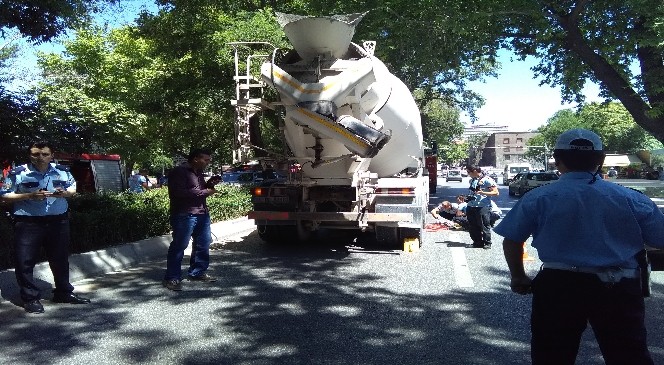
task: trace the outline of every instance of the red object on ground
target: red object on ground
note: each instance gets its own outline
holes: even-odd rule
[[[434,232],[443,230],[447,230],[451,229],[446,225],[441,223],[431,223],[425,225],[425,231],[430,232]]]

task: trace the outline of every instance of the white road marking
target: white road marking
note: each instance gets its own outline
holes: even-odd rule
[[[455,278],[456,282],[459,287],[465,288],[474,287],[474,283],[468,266],[465,254],[465,247],[450,247],[453,262],[453,266]]]

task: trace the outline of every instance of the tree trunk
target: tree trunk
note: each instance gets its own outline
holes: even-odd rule
[[[664,93],[651,85],[657,80],[657,85],[662,83],[656,78],[657,74],[661,78],[664,73],[664,66],[662,66],[663,54],[652,47],[639,47],[638,56],[641,66],[642,75],[649,104],[615,68],[600,55],[595,52],[588,44],[578,26],[577,17],[582,11],[576,9],[569,14],[555,13],[565,33],[566,45],[569,50],[573,52],[591,69],[598,80],[619,100],[632,116],[635,122],[661,142],[664,143]],[[636,36],[642,36],[645,30],[637,26],[634,31]]]

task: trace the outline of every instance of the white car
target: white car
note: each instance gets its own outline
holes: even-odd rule
[[[511,197],[515,195],[520,196],[537,187],[551,183],[559,180],[559,176],[553,172],[523,172],[516,175],[509,184],[508,193]]]
[[[463,179],[462,172],[461,170],[448,170],[448,172],[446,178],[446,182],[455,181],[462,182]]]

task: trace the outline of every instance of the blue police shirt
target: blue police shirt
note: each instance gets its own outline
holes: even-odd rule
[[[480,190],[487,191],[492,187],[496,187],[497,185],[494,180],[487,176],[484,176],[478,179],[472,179],[470,183],[470,189],[476,190],[479,186]],[[492,200],[488,196],[479,194],[471,194],[476,198],[467,203],[467,207],[491,207]]]
[[[589,185],[592,176],[587,172],[570,172],[562,175],[558,181],[537,188],[522,197],[494,229],[496,233],[508,239],[518,242],[525,242],[529,235],[533,236],[532,246],[537,249],[539,258],[544,262],[557,262],[582,267],[613,267],[636,268],[638,265],[634,256],[644,248],[644,242],[650,246],[664,248],[664,216],[653,201],[645,195],[614,183],[605,181],[598,176],[597,181]]]
[[[53,193],[59,187],[66,190],[71,187],[76,187],[76,183],[72,175],[66,168],[50,163],[48,170],[44,173],[39,172],[32,164],[28,164],[17,167],[10,171],[5,182],[0,191],[0,194],[15,193],[29,193],[45,189]],[[59,215],[67,212],[68,204],[66,198],[50,197],[43,200],[24,200],[13,202],[13,214],[23,216],[36,216]]]
[[[143,183],[147,183],[147,181],[146,177],[140,174],[135,174],[130,177],[129,182],[129,188],[131,191],[140,193],[145,191],[145,189],[142,185]]]

